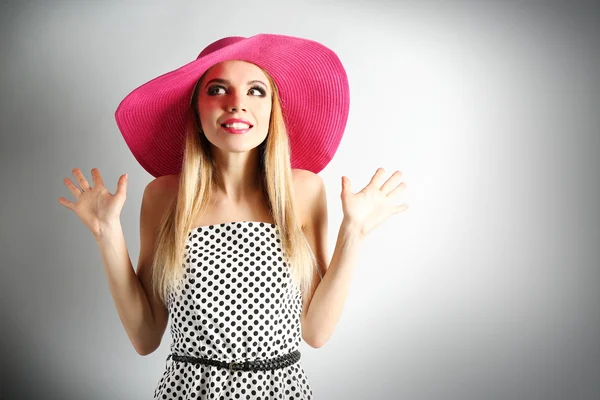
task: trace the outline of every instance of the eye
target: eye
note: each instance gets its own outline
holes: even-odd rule
[[[217,94],[216,92],[215,94],[216,89],[226,89],[222,86],[218,85],[213,85],[215,86],[211,86],[207,92],[208,95],[212,96]]]
[[[255,85],[250,88],[249,93],[253,92],[255,96],[264,97],[266,96],[266,91],[262,87],[258,85]],[[217,91],[221,89],[225,90],[225,87],[220,85],[214,85],[209,88],[207,92],[208,96],[213,96],[222,93],[217,93]]]
[[[253,86],[252,86],[250,90],[255,90],[259,92],[259,96],[262,97],[264,97],[266,94],[266,92],[261,86],[255,85]]]

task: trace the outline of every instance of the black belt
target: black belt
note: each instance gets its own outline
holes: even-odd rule
[[[182,355],[170,354],[167,359],[171,358],[175,361],[190,362],[196,364],[212,365],[223,368],[228,368],[230,371],[235,370],[254,371],[259,370],[272,370],[286,367],[294,364],[300,360],[301,355],[299,350],[296,350],[291,353],[287,354],[271,359],[249,361],[229,362],[201,357],[183,356]]]

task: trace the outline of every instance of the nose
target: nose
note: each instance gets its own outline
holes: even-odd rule
[[[245,105],[243,103],[242,96],[236,94],[232,94],[229,99],[229,101],[227,107],[228,111],[231,112],[246,111]]]
[[[244,108],[240,106],[232,106],[228,107],[229,111],[233,113],[233,112],[240,111],[245,111],[245,108]]]

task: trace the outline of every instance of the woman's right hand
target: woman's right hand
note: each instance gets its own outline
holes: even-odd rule
[[[93,189],[90,185],[79,169],[75,168],[72,172],[80,186],[78,188],[69,178],[65,178],[64,182],[75,198],[77,202],[72,202],[63,197],[58,198],[59,202],[67,208],[75,212],[80,219],[91,231],[95,237],[99,237],[104,229],[120,222],[120,214],[126,199],[126,174],[122,174],[118,181],[116,194],[112,195],[104,185],[100,172],[96,167],[91,170],[94,185]]]

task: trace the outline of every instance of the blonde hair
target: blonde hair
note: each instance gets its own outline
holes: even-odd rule
[[[167,304],[169,290],[174,289],[184,270],[183,265],[185,248],[193,223],[206,212],[211,198],[213,185],[217,177],[218,171],[215,167],[209,141],[201,131],[196,108],[199,83],[203,80],[204,74],[197,82],[193,92],[191,104],[187,119],[185,147],[177,195],[163,216],[158,229],[152,268],[152,285],[155,297]],[[314,268],[322,275],[314,255],[297,218],[293,192],[289,144],[284,118],[276,85],[270,75],[264,70],[272,89],[272,103],[270,121],[266,140],[259,145],[259,177],[263,194],[271,216],[279,231],[285,262],[290,270],[290,274],[304,296],[311,286]]]

